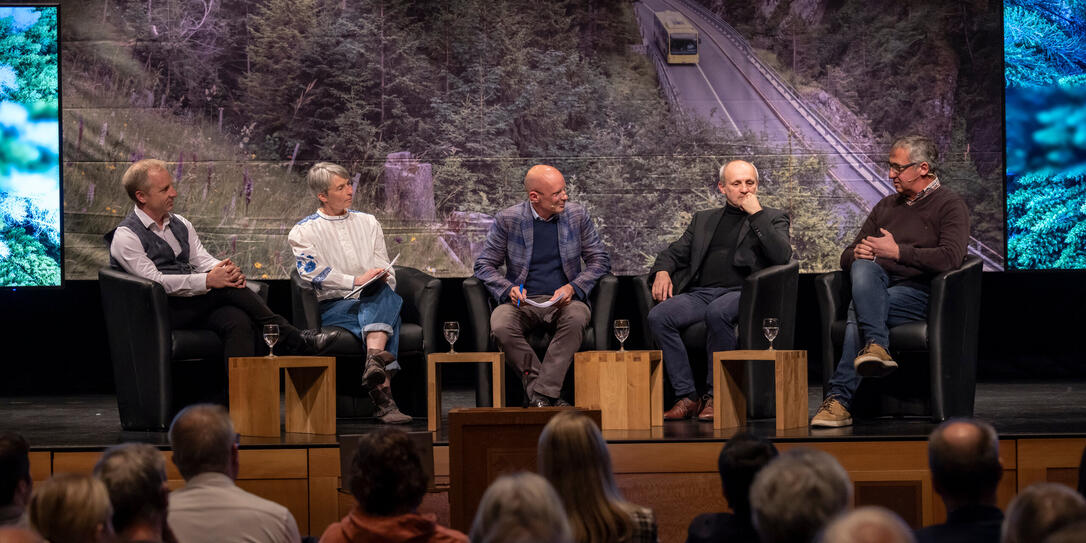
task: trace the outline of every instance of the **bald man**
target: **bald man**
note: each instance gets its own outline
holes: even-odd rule
[[[561,387],[574,354],[579,348],[591,313],[585,301],[599,279],[610,270],[610,259],[585,207],[569,202],[564,176],[555,167],[537,164],[526,173],[524,185],[528,200],[498,212],[488,233],[484,249],[474,264],[474,275],[485,284],[491,295],[499,304],[490,317],[492,333],[521,376],[529,406],[542,407],[568,404],[561,396]],[[530,330],[545,328],[554,332],[542,361],[526,339]],[[543,309],[528,302],[553,304]],[[498,268],[505,265],[504,275]]]
[[[1000,542],[1003,514],[997,506],[997,490],[1003,471],[999,453],[997,433],[990,424],[970,419],[951,419],[935,429],[929,438],[929,462],[934,490],[943,499],[948,513],[946,523],[923,528],[916,533],[918,542]]]
[[[650,331],[663,352],[663,358],[677,401],[664,415],[665,420],[688,419],[695,416],[702,421],[713,421],[713,379],[711,359],[714,352],[732,350],[737,346],[735,330],[743,281],[748,275],[770,266],[788,263],[791,256],[788,216],[780,210],[762,207],[757,196],[759,174],[754,164],[734,159],[720,168],[717,188],[726,200],[724,207],[697,212],[683,235],[659,253],[649,275],[653,298],[657,303],[648,314]],[[708,364],[706,392],[700,397],[681,334],[684,329],[697,322],[706,322]]]

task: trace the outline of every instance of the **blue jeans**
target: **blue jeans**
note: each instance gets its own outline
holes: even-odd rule
[[[707,327],[706,348],[709,361],[707,375],[708,393],[712,394],[713,381],[712,362],[712,352],[734,350],[737,342],[735,332],[741,288],[712,287],[708,288],[694,288],[684,293],[676,295],[654,306],[648,314],[649,329],[663,353],[663,361],[675,393],[679,397],[689,395],[697,390],[687,352],[681,337],[681,331],[694,323],[704,321]]]
[[[881,266],[871,260],[857,259],[850,268],[852,302],[849,309],[841,356],[824,397],[835,396],[847,409],[862,378],[855,371],[854,361],[858,351],[869,343],[875,343],[889,349],[889,328],[898,325],[927,318],[928,293],[912,287],[900,285],[889,287],[889,277]]]
[[[375,294],[357,299],[343,299],[325,300],[320,303],[322,326],[336,326],[344,328],[360,339],[365,340],[364,335],[373,332],[383,332],[389,335],[385,350],[398,356],[398,344],[401,321],[400,314],[402,299],[387,285]],[[401,369],[397,360],[385,367],[386,369],[395,370]]]

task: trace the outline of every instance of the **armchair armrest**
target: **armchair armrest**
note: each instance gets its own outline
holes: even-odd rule
[[[927,329],[929,354],[931,364],[932,416],[934,420],[944,420],[949,416],[960,416],[972,413],[976,378],[978,333],[981,296],[982,262],[977,256],[969,256],[961,267],[940,274],[932,279],[929,300]]]
[[[472,350],[479,352],[489,351],[491,333],[490,329],[491,299],[489,293],[482,282],[473,276],[463,280],[462,289],[467,306],[467,314],[470,322],[472,334],[471,340]]]
[[[761,329],[763,318],[776,317],[780,322],[780,330],[774,344],[778,349],[790,349],[793,345],[795,325],[795,312],[798,284],[799,261],[792,260],[788,264],[771,266],[750,274],[745,280],[740,299],[738,319],[739,326],[738,347],[747,349],[760,348],[763,343],[768,346]]]
[[[594,331],[595,350],[608,350],[610,342],[612,320],[618,287],[618,278],[609,273],[601,277],[590,295],[592,313],[591,318]]]
[[[321,328],[321,321],[319,303],[311,284],[300,276],[296,270],[292,270],[290,276],[291,280],[292,320],[293,325],[301,330]]]
[[[634,277],[634,291],[636,306],[638,310],[641,322],[641,329],[643,332],[646,348],[651,349],[657,349],[654,337],[650,331],[648,320],[648,312],[655,306],[656,302],[652,297],[651,288],[649,284],[650,274],[639,275]]]
[[[423,331],[423,342],[424,352],[428,354],[434,352],[437,346],[437,338],[441,337],[438,327],[437,311],[441,292],[441,281],[415,268],[395,266],[396,282],[396,292],[404,301],[401,312],[401,319],[405,322],[418,323]]]
[[[832,326],[834,322],[845,318],[851,295],[847,286],[847,278],[842,270],[818,275],[815,279],[815,293],[820,313],[819,332],[824,383],[833,375],[837,360],[832,335]]]

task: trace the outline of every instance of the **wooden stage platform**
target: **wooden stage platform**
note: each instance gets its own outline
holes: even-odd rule
[[[649,431],[605,431],[620,488],[629,501],[654,508],[659,519],[661,540],[666,543],[684,541],[686,525],[697,513],[726,510],[715,465],[720,448],[736,430],[712,430],[712,424],[680,420]],[[1047,382],[1043,383],[982,383],[978,386],[976,416],[993,423],[1001,435],[1001,457],[1006,471],[998,495],[1004,507],[1019,490],[1039,480],[1077,485],[1079,461],[1086,443],[1086,382]],[[935,426],[926,420],[871,420],[841,429],[776,431],[772,421],[750,421],[746,429],[772,439],[781,450],[802,446],[822,449],[836,456],[854,480],[856,504],[880,504],[894,510],[915,527],[943,521],[946,509],[933,491],[927,465],[926,437]],[[18,431],[32,444],[31,470],[36,482],[65,471],[89,472],[104,448],[127,440],[158,444],[169,458],[166,433],[121,432],[113,396],[75,396],[67,397],[0,398],[0,431]],[[239,486],[288,506],[297,520],[302,533],[317,536],[351,507],[352,498],[340,490],[339,437],[284,433],[276,438],[242,437]],[[435,489],[427,495],[422,510],[437,513],[441,522],[449,523],[450,458],[446,425],[434,437]],[[339,419],[337,426],[338,435],[367,433],[377,426],[370,420]],[[179,474],[168,461],[171,488],[184,484]],[[405,430],[426,432],[426,418],[419,418]],[[816,407],[821,392],[810,388],[811,411]],[[464,404],[447,396],[445,406]]]

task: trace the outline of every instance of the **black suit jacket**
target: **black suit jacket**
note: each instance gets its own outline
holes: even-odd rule
[[[738,268],[748,268],[748,274],[770,266],[788,264],[792,252],[789,234],[790,219],[783,211],[771,208],[764,208],[759,212],[745,217],[741,222],[733,263]],[[708,250],[709,244],[724,213],[724,208],[717,208],[696,213],[688,227],[681,237],[659,253],[649,274],[649,283],[653,281],[657,272],[666,270],[672,278],[673,294],[678,294],[694,283]]]
[[[699,515],[689,525],[686,543],[758,543],[759,539],[750,521],[749,514],[742,518],[730,513],[708,513]]]
[[[947,522],[943,524],[930,526],[920,529],[915,532],[918,543],[999,543],[1001,535],[1001,527],[1004,516],[1000,509],[994,506],[978,505],[962,507],[949,513]]]

